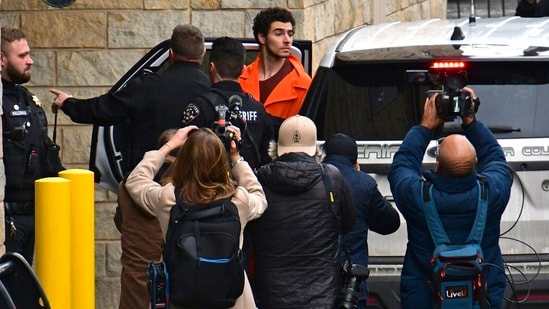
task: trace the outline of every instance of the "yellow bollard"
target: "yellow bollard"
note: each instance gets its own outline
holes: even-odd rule
[[[59,173],[59,177],[65,178],[71,180],[71,220],[72,224],[71,235],[72,235],[71,244],[72,252],[71,254],[72,292],[71,300],[73,309],[95,309],[95,255],[94,222],[94,173],[88,170],[78,169],[69,169]]]
[[[71,309],[71,211],[70,200],[71,180],[55,177],[41,178],[35,181],[35,197],[36,201],[35,210],[36,243],[35,248],[36,257],[35,261],[36,272],[52,308],[59,309]]]

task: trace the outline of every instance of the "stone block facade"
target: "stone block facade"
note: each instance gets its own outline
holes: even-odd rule
[[[103,94],[138,60],[152,47],[170,36],[174,26],[181,23],[191,23],[201,28],[206,37],[215,37],[225,35],[236,37],[252,37],[252,19],[263,8],[277,6],[289,8],[297,20],[295,39],[308,39],[313,41],[313,69],[317,66],[325,49],[333,42],[337,35],[357,25],[379,23],[387,21],[406,21],[433,18],[446,18],[446,1],[440,0],[205,0],[77,0],[70,6],[63,8],[52,8],[41,0],[0,0],[0,26],[19,27],[27,34],[34,63],[31,82],[26,85],[44,102],[51,125],[54,115],[49,112],[53,95],[47,90],[53,87],[72,93],[76,97],[86,98]],[[109,309],[118,307],[120,266],[120,236],[112,220],[116,204],[116,195],[96,185],[95,194],[95,214],[96,308]],[[92,129],[90,125],[76,124],[60,112],[57,138],[62,148],[62,161],[66,167],[87,169]]]

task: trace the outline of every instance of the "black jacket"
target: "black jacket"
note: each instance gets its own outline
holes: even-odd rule
[[[332,154],[326,156],[323,162],[328,164],[332,164],[339,169],[350,189],[356,212],[356,221],[353,230],[343,237],[342,246],[347,252],[342,252],[344,259],[350,258],[352,262],[364,266],[368,266],[368,258],[369,256],[367,239],[368,235],[368,230],[384,235],[395,232],[400,227],[400,219],[398,211],[383,197],[379,190],[375,179],[366,173],[355,169],[354,163],[346,157],[339,155]],[[365,279],[361,284],[359,299],[365,303],[368,293],[367,281]]]
[[[341,234],[350,230],[354,224],[355,214],[350,193],[339,171],[334,166],[323,164],[325,173],[329,177],[336,201],[334,206],[329,202],[328,191],[323,180],[320,164],[316,163],[315,159],[303,153],[288,153],[278,158],[272,163],[258,169],[258,178],[264,188],[269,206],[260,218],[249,223],[249,234],[251,238],[255,264],[254,270],[253,285],[258,307],[263,309],[276,308],[300,308],[331,309],[341,287],[340,268],[341,264],[340,253],[340,244]]]
[[[216,131],[217,127],[216,123],[219,119],[219,115],[215,108],[220,105],[224,105],[229,109],[229,98],[233,95],[237,95],[241,97],[242,103],[240,110],[242,121],[227,118],[233,125],[238,126],[243,133],[242,147],[239,152],[250,164],[253,170],[272,161],[268,154],[268,149],[270,141],[274,139],[273,128],[271,118],[266,112],[264,106],[243,91],[239,83],[235,81],[222,81],[214,84],[210,90],[208,95],[201,95],[197,97],[188,104],[185,110],[185,116],[182,122],[185,125],[195,125],[199,127],[207,127]]]
[[[2,122],[4,163],[6,179],[5,196],[5,201],[15,202],[34,201],[34,181],[45,176],[44,172],[47,135],[47,121],[45,113],[38,98],[28,91],[25,87],[3,80]]]
[[[164,72],[160,74],[144,74],[130,80],[125,87],[114,93],[110,93],[88,99],[80,99],[70,98],[65,101],[62,109],[74,122],[108,126],[127,122],[129,139],[127,147],[129,155],[127,170],[132,169],[142,159],[145,152],[157,148],[157,139],[165,129],[182,127],[181,118],[186,104],[200,94],[208,90],[211,84],[208,77],[200,68],[198,64],[186,62],[175,62]]]
[[[515,15],[523,17],[538,17],[549,16],[549,0],[540,0],[531,4],[526,0],[520,0],[517,6]]]

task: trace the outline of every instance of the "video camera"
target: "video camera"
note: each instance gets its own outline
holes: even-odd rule
[[[219,105],[215,108],[218,113],[218,119],[215,123],[215,133],[221,140],[225,146],[226,150],[229,151],[230,147],[231,141],[235,141],[237,148],[240,148],[241,142],[237,141],[236,137],[233,132],[226,130],[227,125],[233,125],[238,126],[242,130],[242,137],[245,131],[241,128],[246,126],[245,120],[241,116],[240,109],[242,105],[242,98],[238,95],[232,95],[228,100],[228,107],[224,105]]]
[[[437,112],[441,117],[450,121],[459,115],[461,117],[470,115],[474,113],[478,110],[478,104],[474,105],[471,94],[470,92],[462,89],[463,87],[467,86],[468,81],[467,72],[464,70],[444,70],[440,71],[438,69],[435,73],[439,81],[442,85],[442,89],[438,90],[431,90],[427,91],[427,96],[430,97],[436,93],[438,93],[435,102]]]

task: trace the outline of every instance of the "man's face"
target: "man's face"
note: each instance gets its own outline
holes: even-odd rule
[[[27,40],[23,39],[11,42],[3,48],[4,52],[1,53],[2,78],[8,81],[18,84],[22,84],[28,82],[31,76],[31,72],[30,72],[33,61],[30,55],[30,49]]]
[[[275,57],[286,58],[290,55],[291,45],[292,47],[293,37],[294,33],[292,25],[290,22],[285,23],[281,22],[273,22],[266,36],[261,34],[259,36],[260,43],[265,46],[266,50],[268,54]]]

